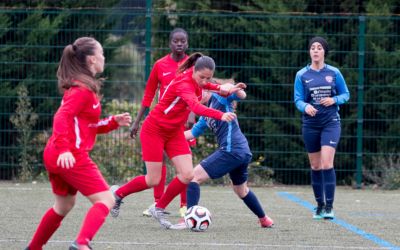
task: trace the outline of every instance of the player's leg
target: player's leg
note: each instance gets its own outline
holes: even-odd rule
[[[164,161],[162,166],[161,177],[159,184],[153,187],[154,203],[151,204],[148,208],[143,211],[143,216],[147,216],[151,217],[151,213],[150,213],[149,209],[155,206],[156,202],[160,199],[164,192],[166,180],[167,169],[165,161]]]
[[[181,217],[185,217],[184,216],[187,210],[187,186],[180,194],[180,204],[179,213]]]
[[[177,174],[172,180],[168,186],[164,194],[156,204],[155,208],[151,210],[153,217],[158,220],[162,227],[169,228],[173,225],[167,219],[165,213],[165,209],[174,198],[185,189],[193,177],[193,168],[192,157],[190,149],[185,139],[183,131],[177,131],[174,133],[169,135],[169,137],[165,144],[165,151],[172,162],[176,170]]]
[[[93,205],[87,212],[82,224],[80,231],[77,236],[75,243],[76,246],[79,250],[82,247],[88,247],[90,242],[93,238],[102,225],[103,225],[110,210],[115,204],[115,200],[112,193],[108,190],[100,192],[87,196],[87,197]]]
[[[208,174],[205,170],[201,165],[202,164],[198,164],[194,169],[194,176],[192,180],[188,185],[187,190],[187,207],[189,208],[193,206],[198,205],[200,198],[200,185],[204,182],[210,178]]]
[[[74,242],[71,244],[70,249],[89,249],[89,243],[103,224],[110,210],[110,208],[114,206],[115,202],[114,196],[110,191],[108,185],[97,166],[90,158],[89,155],[85,154],[76,158],[77,160],[76,164],[73,168],[68,170],[63,176],[66,181],[83,195],[89,199],[93,206],[87,211],[79,232]]]
[[[55,194],[55,203],[53,207],[49,208],[43,216],[37,228],[33,237],[28,246],[30,250],[42,249],[42,248],[47,242],[54,233],[59,227],[61,223],[64,218],[74,206],[75,202],[76,195],[71,195],[61,196]]]
[[[146,175],[137,176],[127,183],[120,187],[116,186],[111,187],[115,198],[115,204],[111,211],[111,215],[114,217],[118,217],[120,208],[123,198],[133,193],[139,192],[152,187],[156,186],[160,182],[161,176],[163,157],[164,145],[165,142],[163,137],[152,125],[145,121],[143,125],[141,130],[140,137],[142,144],[142,157],[145,162],[146,168]]]
[[[233,189],[237,196],[242,199],[246,206],[257,216],[262,227],[266,227],[267,228],[272,227],[274,223],[272,219],[267,216],[258,199],[254,193],[249,189],[247,185],[248,173],[248,164],[251,159],[251,154],[247,154],[249,155],[244,155],[239,158],[235,158],[237,162],[242,162],[236,168],[229,172],[229,175],[233,185]]]
[[[322,168],[323,182],[325,197],[325,203],[326,203],[324,215],[323,214],[324,219],[334,219],[333,205],[336,186],[336,176],[334,168],[334,158],[337,146],[339,142],[341,130],[339,122],[333,122],[323,130],[321,137],[321,143],[322,147],[321,152],[321,164]]]
[[[311,183],[315,199],[317,203],[317,207],[315,208],[315,212],[313,216],[314,219],[322,219],[325,207],[325,203],[323,181],[321,162],[321,132],[319,128],[315,128],[311,127],[303,126],[303,136],[305,147],[307,151],[311,169]]]

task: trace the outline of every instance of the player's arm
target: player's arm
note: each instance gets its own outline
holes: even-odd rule
[[[239,89],[234,93],[233,93],[227,97],[228,101],[228,102],[237,101],[245,99],[247,96],[246,91],[245,93],[244,89]]]
[[[336,104],[339,105],[346,103],[349,99],[350,97],[350,93],[349,91],[346,83],[343,76],[340,71],[337,71],[336,74],[336,88],[338,93],[339,94],[333,97],[333,98]]]
[[[131,122],[131,118],[130,114],[126,112],[126,113],[119,114],[100,120],[97,125],[97,133],[100,134],[107,133],[118,128],[120,126],[129,126]]]
[[[236,118],[236,114],[229,112],[224,113],[218,110],[212,109],[205,106],[201,104],[198,100],[194,90],[193,87],[189,86],[186,84],[181,83],[177,88],[177,93],[189,107],[194,113],[200,116],[205,116],[210,117],[215,119],[229,122]]]
[[[300,112],[304,113],[307,105],[311,105],[304,101],[305,97],[303,85],[299,74],[296,74],[294,86],[294,101],[297,108]]]
[[[324,106],[339,105],[346,103],[349,99],[350,95],[347,86],[343,77],[339,70],[335,69],[336,79],[336,90],[338,94],[335,96],[330,97],[326,97],[320,100],[320,104]]]
[[[225,96],[225,97],[240,90],[240,89],[244,89],[247,87],[246,84],[242,83],[238,83],[237,85],[233,85],[225,84],[222,85],[210,82],[208,82],[203,88],[217,93],[221,95],[221,96]]]
[[[134,139],[136,138],[140,123],[143,118],[145,114],[147,114],[152,103],[156,92],[158,88],[159,81],[158,76],[158,64],[156,63],[153,68],[149,76],[145,89],[142,101],[141,106],[132,125],[130,129],[130,136],[133,140]]]
[[[130,129],[130,136],[133,140],[134,139],[136,138],[139,127],[140,122],[145,114],[148,113],[149,109],[150,108],[142,105],[141,106],[133,123]]]
[[[294,98],[295,104],[298,110],[311,116],[315,116],[318,111],[318,110],[311,105],[312,104],[307,103],[304,101],[305,97],[304,90],[302,82],[300,78],[300,74],[298,72],[296,75],[294,87]]]
[[[204,133],[204,132],[207,127],[206,121],[204,117],[200,117],[199,121],[195,124],[194,125],[191,130],[186,130],[185,133],[184,131],[186,140],[190,140],[195,138],[199,136]]]

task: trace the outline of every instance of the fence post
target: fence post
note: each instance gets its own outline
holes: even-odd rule
[[[356,180],[357,188],[361,188],[362,176],[363,154],[363,107],[364,85],[364,74],[365,52],[365,23],[366,19],[365,16],[359,16],[359,22],[358,57],[358,73],[357,96],[357,137],[356,170]]]
[[[151,48],[152,24],[151,20],[152,10],[152,0],[146,0],[146,22],[145,41],[145,82],[146,80],[146,83],[150,73],[151,55]]]
[[[146,20],[145,43],[145,82],[147,82],[150,73],[151,59],[151,50],[152,46],[151,42],[152,32],[152,23],[151,19],[152,13],[152,0],[146,0]],[[145,174],[147,173],[145,165],[143,161],[143,173]]]

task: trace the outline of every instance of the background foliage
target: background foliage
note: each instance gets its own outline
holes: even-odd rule
[[[317,34],[327,38],[331,51],[326,63],[339,67],[345,77],[351,93],[350,103],[341,107],[343,133],[335,163],[340,184],[354,184],[357,164],[361,160],[363,173],[373,173],[392,157],[398,157],[400,127],[398,97],[400,80],[399,5],[396,1],[310,1],[303,0],[287,1],[254,0],[250,1],[210,1],[158,0],[152,1],[151,8],[146,9],[146,1],[133,0],[81,1],[3,1],[0,5],[0,133],[2,152],[0,156],[0,178],[18,178],[21,161],[20,153],[25,146],[18,139],[22,129],[10,122],[10,116],[17,113],[17,86],[25,85],[30,97],[32,112],[38,114],[37,122],[31,125],[33,138],[45,138],[42,133],[51,129],[52,116],[59,104],[60,97],[56,90],[55,72],[63,48],[80,36],[94,36],[104,45],[107,65],[104,75],[107,79],[103,92],[106,96],[102,104],[110,114],[126,108],[134,116],[140,102],[149,66],[168,52],[168,34],[175,27],[184,27],[189,33],[190,52],[200,51],[211,56],[217,61],[217,77],[234,79],[248,83],[248,99],[238,106],[239,119],[243,130],[249,140],[254,156],[250,171],[262,180],[269,179],[271,175],[277,183],[309,184],[308,164],[301,137],[300,115],[292,103],[294,74],[310,61],[306,49],[309,38]],[[103,171],[111,180],[124,179],[143,171],[138,142],[133,145],[124,139],[127,132],[122,130],[100,138],[93,154]],[[215,143],[213,137],[208,135],[203,138],[194,152],[195,161],[199,161],[213,149]],[[31,163],[33,169],[43,169],[39,149],[35,156],[38,160]],[[378,172],[387,171],[395,176],[396,170],[392,168],[383,168]],[[370,178],[365,178],[367,182],[377,182]],[[151,27],[145,26],[151,20]]]

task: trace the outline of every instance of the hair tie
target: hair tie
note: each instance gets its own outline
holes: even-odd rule
[[[73,44],[72,47],[75,52],[77,50],[77,46]]]

